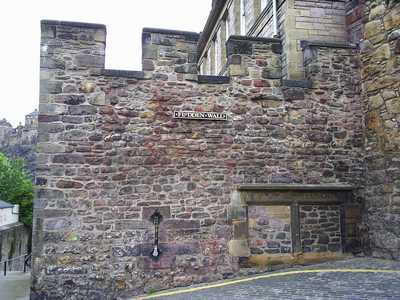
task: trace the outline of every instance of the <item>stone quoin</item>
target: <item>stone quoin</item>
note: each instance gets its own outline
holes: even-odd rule
[[[346,253],[368,252],[377,256],[399,259],[399,213],[400,169],[399,161],[400,67],[399,53],[400,3],[395,1],[276,0],[277,13],[271,1],[251,0],[216,0],[202,33],[150,28],[144,28],[142,35],[142,72],[104,69],[106,30],[105,25],[47,20],[41,23],[41,77],[37,166],[38,191],[34,209],[32,299],[107,299],[126,298],[148,292],[229,278],[248,272],[260,272],[274,265],[341,257]],[[163,217],[156,232],[151,216],[157,211]],[[161,254],[158,259],[150,258],[156,244]]]

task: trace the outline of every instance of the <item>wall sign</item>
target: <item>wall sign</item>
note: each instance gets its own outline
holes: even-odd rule
[[[202,120],[228,121],[228,116],[226,113],[210,112],[206,112],[186,111],[174,111],[173,116],[174,118],[179,119],[183,119]]]

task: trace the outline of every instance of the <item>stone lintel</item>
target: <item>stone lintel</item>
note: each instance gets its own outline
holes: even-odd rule
[[[358,49],[358,46],[348,43],[336,43],[330,42],[314,41],[310,41],[302,40],[301,42],[300,40],[300,45],[303,50],[308,47],[321,47],[334,48],[353,49]]]
[[[198,75],[198,83],[213,84],[229,84],[230,82],[230,77],[228,76],[221,76],[203,75]]]
[[[354,188],[354,186],[343,184],[324,184],[320,185],[316,184],[249,184],[245,185],[238,185],[236,190],[243,191],[261,191],[270,190],[283,191],[288,190],[309,191],[352,191]]]
[[[140,79],[146,79],[143,71],[139,71],[123,70],[107,69],[103,69],[100,74],[104,76],[117,77],[131,78]]]
[[[193,41],[195,42],[199,40],[200,34],[196,32],[187,31],[175,30],[166,29],[156,28],[143,28],[142,33],[142,34],[147,33],[155,33],[169,35],[175,35],[184,36],[186,41],[187,40],[189,41]]]
[[[282,86],[285,87],[292,87],[305,88],[309,89],[312,88],[312,81],[310,80],[282,80]]]
[[[48,20],[41,20],[41,25],[60,26],[77,27],[81,28],[96,29],[102,29],[106,30],[106,26],[104,24],[90,23],[78,22],[68,21]]]
[[[282,54],[282,47],[281,40],[276,38],[264,38],[244,36],[233,35],[229,37],[226,43],[226,51],[227,57],[233,54],[238,54],[253,55],[253,44],[255,43],[268,44],[272,44],[272,52],[278,54]]]

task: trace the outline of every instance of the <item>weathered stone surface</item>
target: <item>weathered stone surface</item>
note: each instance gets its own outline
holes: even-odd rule
[[[75,62],[78,67],[92,67],[103,68],[104,66],[104,59],[102,56],[98,56],[85,54],[79,54],[75,56]]]
[[[230,255],[234,257],[246,257],[250,256],[250,251],[247,240],[230,240],[228,244],[228,250]]]
[[[400,96],[399,98],[395,98],[387,101],[385,102],[386,104],[387,109],[389,113],[396,114],[400,114]]]
[[[304,252],[317,251],[315,252],[331,251],[335,252],[341,250],[340,210],[339,206],[330,206],[312,205],[306,206],[300,205],[300,236],[302,247]]]
[[[380,26],[379,35],[383,36],[383,39],[375,39],[370,35],[366,35],[370,44],[374,44],[373,48],[366,49],[361,54],[362,70],[364,74],[363,91],[368,93],[364,100],[370,104],[366,113],[366,139],[365,146],[367,150],[365,155],[366,167],[365,203],[364,218],[366,225],[357,228],[357,231],[362,232],[361,247],[368,249],[376,256],[399,259],[399,250],[394,245],[400,242],[400,232],[393,229],[398,227],[397,221],[399,212],[389,199],[396,197],[396,190],[400,166],[392,161],[391,157],[400,155],[398,124],[400,113],[400,107],[399,88],[400,76],[396,69],[396,61],[398,44],[400,21],[400,2],[391,0],[384,11],[380,6],[374,7],[371,1],[367,1],[366,14],[375,17],[377,22],[383,19],[383,30]],[[366,25],[367,30],[371,33],[374,29]],[[370,66],[376,66],[373,70]]]
[[[365,24],[364,31],[364,35],[366,39],[370,39],[374,44],[376,41],[380,41],[383,40],[383,36],[379,35],[379,34],[383,33],[384,28],[381,20],[373,20],[375,21],[371,21]]]
[[[106,104],[106,100],[105,93],[103,92],[97,92],[99,93],[95,93],[89,96],[89,103],[93,105],[102,106]]]
[[[90,69],[102,64],[105,44],[92,38],[99,28],[52,24],[55,34],[42,36],[42,43],[59,43],[58,50],[48,54],[55,59],[65,58],[66,66],[60,79],[62,86],[73,85],[87,101],[83,103],[58,103],[65,95],[59,89],[42,92],[40,114],[57,117],[41,119],[39,129],[41,144],[38,178],[43,178],[37,201],[43,211],[36,219],[38,225],[34,253],[35,291],[46,291],[49,298],[68,298],[65,290],[57,287],[58,282],[93,279],[85,288],[76,287],[77,293],[97,293],[114,298],[126,298],[143,291],[156,276],[165,288],[175,286],[175,279],[190,276],[185,283],[209,281],[203,274],[211,274],[217,279],[237,274],[240,266],[236,257],[248,257],[251,251],[290,252],[291,227],[285,221],[263,247],[251,247],[245,238],[248,221],[247,204],[241,203],[234,191],[239,184],[260,183],[318,184],[338,182],[361,186],[364,180],[362,107],[360,101],[357,50],[350,47],[317,47],[307,66],[319,66],[306,73],[312,84],[281,87],[282,80],[263,76],[263,68],[279,69],[282,48],[279,40],[240,39],[228,60],[235,63],[227,65],[226,72],[234,76],[221,82],[196,82],[197,74],[180,72],[195,72],[192,54],[196,52],[196,42],[183,33],[146,30],[143,35],[144,51],[143,58],[152,62],[155,70],[143,72]],[[173,112],[182,110],[227,113],[228,121],[173,119]],[[149,256],[154,246],[154,226],[148,219],[157,207],[164,218],[159,227],[160,261],[152,260]],[[306,247],[313,251],[323,251],[326,244],[318,243],[318,238],[309,237]],[[45,81],[55,77],[58,71],[43,67]],[[329,237],[337,228],[328,226],[324,229]],[[314,216],[309,217],[306,225],[315,226]],[[70,215],[74,222],[64,222]],[[267,227],[266,222],[254,228]],[[51,279],[57,273],[57,284]],[[91,271],[84,274],[82,266]],[[48,230],[43,231],[40,224],[45,225]],[[332,240],[332,249],[338,244]]]
[[[86,100],[84,95],[65,95],[67,96],[63,96],[63,102],[68,105],[78,105],[84,103]]]
[[[248,228],[249,234],[248,238],[251,254],[267,254],[288,253],[292,253],[292,245],[290,221],[290,206],[260,206],[250,205],[248,211],[248,220],[249,224]]]
[[[369,98],[369,102],[371,106],[372,109],[375,109],[381,107],[383,103],[384,103],[382,98],[380,94],[376,94],[378,95],[370,96]]]

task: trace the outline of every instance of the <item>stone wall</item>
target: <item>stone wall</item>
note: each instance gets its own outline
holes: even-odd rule
[[[371,246],[374,255],[396,259],[400,259],[400,216],[399,212],[400,188],[400,137],[399,133],[400,109],[400,1],[397,1],[372,1],[366,1],[365,10],[366,22],[363,29],[364,33],[364,39],[361,45],[362,75],[366,114],[366,162],[367,172],[365,221],[369,227]]]
[[[300,232],[301,244],[304,252],[322,252],[327,251],[336,252],[342,250],[340,219],[340,210],[339,206],[315,205],[300,205]]]
[[[290,206],[267,206],[249,205],[248,208],[249,245],[251,254],[263,254],[292,253],[292,244],[290,222]]]
[[[239,271],[238,257],[228,254],[228,243],[236,233],[227,217],[232,194],[237,184],[252,183],[350,184],[359,187],[362,183],[362,122],[353,116],[361,115],[361,108],[354,95],[357,85],[352,78],[357,75],[353,49],[314,51],[310,63],[321,67],[314,68],[310,78],[314,80],[312,86],[296,82],[282,82],[279,76],[281,48],[280,40],[231,38],[227,44],[229,77],[196,75],[193,71],[192,57],[196,34],[187,32],[145,29],[143,33],[143,71],[104,70],[105,28],[101,25],[50,21],[43,21],[42,25],[41,58],[41,83],[37,180],[40,184],[35,202],[34,225],[33,295],[38,298],[51,297],[102,299],[106,297],[127,297],[148,291],[232,277]],[[173,118],[173,111],[219,111],[228,114],[228,121],[181,120]],[[163,254],[158,261],[149,257],[154,241],[154,227],[148,218],[156,209],[164,216],[160,226],[160,249]],[[334,63],[346,55],[340,66],[346,74]],[[325,76],[329,71],[336,75],[332,79]]]

